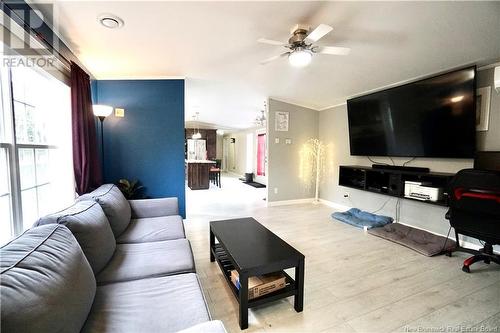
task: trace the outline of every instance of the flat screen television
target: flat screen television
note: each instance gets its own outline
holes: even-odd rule
[[[351,155],[366,156],[436,157],[451,158],[474,158],[476,143],[475,137],[476,111],[476,67],[468,67],[366,95],[347,100],[350,147]]]

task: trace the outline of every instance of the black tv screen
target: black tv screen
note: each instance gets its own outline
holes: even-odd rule
[[[350,147],[351,155],[368,156],[434,157],[455,158],[473,158],[475,151],[475,132],[476,114],[475,81],[476,67],[471,67],[454,71],[363,96],[347,100]]]

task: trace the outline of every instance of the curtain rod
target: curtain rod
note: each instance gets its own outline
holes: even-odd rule
[[[90,74],[81,64],[79,60],[63,40],[61,40],[54,31],[36,12],[31,6],[24,1],[17,0],[15,1],[9,1],[1,0],[1,6],[0,8],[5,14],[8,17],[24,29],[25,32],[45,46],[53,53],[63,65],[69,69],[71,68],[71,63],[72,61],[76,63],[81,67],[90,75]],[[32,18],[33,16],[42,23],[39,27],[31,27],[29,22],[27,22],[24,18],[19,16],[15,11],[27,12]],[[59,46],[56,49],[55,45]]]

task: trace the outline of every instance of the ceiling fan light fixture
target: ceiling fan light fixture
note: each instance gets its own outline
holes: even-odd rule
[[[302,48],[298,48],[289,54],[288,58],[290,65],[291,65],[295,67],[304,67],[310,64],[312,59],[312,53],[308,50]]]

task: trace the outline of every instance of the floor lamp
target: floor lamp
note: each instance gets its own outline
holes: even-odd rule
[[[98,105],[93,105],[93,112],[95,116],[97,116],[100,121],[101,137],[101,150],[102,172],[104,178],[105,161],[104,163],[104,144],[103,127],[103,123],[106,117],[110,115],[113,111],[113,106],[103,105],[96,104]]]

